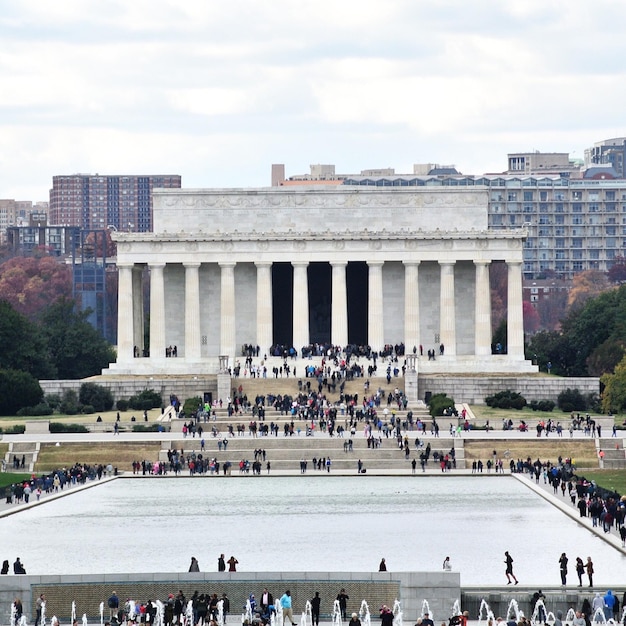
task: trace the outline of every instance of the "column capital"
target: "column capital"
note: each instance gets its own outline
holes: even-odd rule
[[[348,263],[347,261],[330,261],[330,265],[333,267],[346,267]]]
[[[236,262],[232,261],[219,261],[218,264],[220,268],[233,268],[236,266]]]
[[[441,266],[453,266],[456,264],[456,260],[439,260],[438,263]]]
[[[151,269],[155,268],[156,269],[160,268],[164,268],[166,264],[164,261],[156,261],[152,262],[153,261],[149,262],[148,267]]]
[[[474,259],[473,261],[474,265],[479,265],[486,266],[491,265],[492,261],[487,259]]]
[[[134,269],[136,265],[132,262],[119,262],[121,263],[116,263],[116,267],[119,269]]]
[[[366,261],[367,265],[370,267],[381,267],[384,265],[384,261],[380,261],[377,260],[373,261]]]
[[[201,264],[199,261],[186,261],[182,264],[186,268],[199,268]]]
[[[405,266],[419,266],[421,262],[420,260],[403,260],[402,263]]]
[[[258,268],[268,267],[272,267],[273,263],[272,261],[254,261],[255,266]]]
[[[309,264],[309,262],[307,261],[291,261],[291,265],[294,267],[307,267]]]
[[[509,266],[520,266],[522,265],[522,261],[520,260],[508,260],[504,262]]]

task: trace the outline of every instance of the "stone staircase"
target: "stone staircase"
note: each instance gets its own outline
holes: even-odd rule
[[[415,440],[418,436],[425,446],[430,443],[431,453],[427,467],[439,469],[439,464],[433,460],[433,453],[443,456],[454,446],[457,468],[465,469],[464,440],[448,436],[449,421],[456,425],[456,418],[440,418],[440,438],[430,435],[431,418],[425,404],[412,408],[414,425],[419,419],[426,423],[428,435],[424,437],[416,430],[402,431],[402,437],[408,436],[410,452],[408,459],[398,446],[395,436],[390,432],[388,438],[381,432],[382,444],[377,448],[367,448],[367,441],[363,436],[363,423],[359,424],[351,452],[343,447],[350,438],[347,410],[339,404],[336,425],[343,425],[346,430],[343,437],[330,437],[325,433],[316,430],[312,436],[306,436],[307,422],[280,412],[270,406],[265,407],[265,424],[278,424],[279,436],[251,436],[248,427],[251,421],[262,422],[249,411],[229,416],[226,403],[214,407],[214,415],[206,422],[201,422],[206,451],[201,452],[200,436],[188,436],[182,445],[185,455],[202,453],[204,457],[217,458],[220,463],[230,460],[236,473],[240,461],[245,459],[253,463],[255,449],[265,449],[272,470],[299,470],[301,460],[308,460],[308,471],[312,471],[312,458],[331,458],[331,470],[356,470],[359,458],[365,468],[411,471],[411,461],[415,458],[418,463],[417,470],[421,471],[419,464],[419,455],[423,448],[416,448]],[[252,404],[258,396],[296,395],[301,391],[306,391],[307,381],[317,392],[317,379],[280,376],[276,378],[232,378],[233,394],[245,395]],[[372,379],[366,394],[365,385],[367,379],[361,378],[345,382],[344,394],[357,395],[357,405],[361,406],[364,393],[368,398],[379,390],[383,399],[376,414],[391,427],[390,421],[392,414],[402,422],[406,420],[407,411],[398,409],[396,404],[388,404],[387,396],[401,386],[402,380],[394,377],[388,385],[385,379]],[[163,441],[159,460],[167,461],[167,450],[175,447],[180,450],[180,441]],[[169,418],[170,412],[166,411],[172,431],[181,432],[185,420]],[[330,403],[337,403],[341,399],[338,385],[334,392],[323,391]],[[284,436],[284,426],[293,420],[296,433],[291,436]],[[225,438],[229,441],[227,448],[220,450],[217,443]],[[245,434],[237,436],[237,425],[243,425]],[[235,436],[229,436],[228,425],[233,425]],[[374,435],[378,438],[378,431],[374,428]],[[263,472],[267,466],[263,463]]]
[[[419,455],[423,448],[417,449],[414,442],[417,432],[409,433],[410,456],[406,459],[404,451],[399,449],[393,436],[383,438],[379,448],[367,448],[367,442],[359,432],[353,439],[352,452],[343,447],[350,437],[330,437],[321,433],[311,436],[306,436],[303,430],[300,435],[286,436],[281,432],[276,436],[253,437],[248,434],[227,438],[228,442],[227,448],[218,449],[218,437],[205,437],[205,449],[202,453],[199,437],[187,437],[182,444],[185,456],[193,452],[203,454],[204,458],[216,458],[221,464],[229,460],[233,465],[233,471],[238,472],[238,465],[241,460],[247,460],[252,463],[255,459],[255,450],[265,450],[267,461],[262,463],[263,472],[267,471],[265,462],[270,461],[272,470],[296,470],[300,468],[300,462],[305,459],[308,463],[308,471],[313,471],[312,459],[331,458],[332,470],[356,470],[358,460],[362,460],[363,468],[411,471],[411,460],[416,459],[418,463],[417,470],[421,471],[419,464]],[[461,469],[465,468],[465,459],[462,439],[444,438],[434,438],[429,436],[424,445],[431,444],[431,453],[427,468],[432,469],[439,469],[439,465],[433,459],[433,453],[444,455],[449,453],[454,445],[457,468]],[[163,441],[159,460],[167,461],[167,450],[175,447],[180,450],[181,442]]]
[[[604,453],[604,457],[602,465],[604,469],[626,469],[626,460],[625,441],[621,438],[601,438],[597,444],[598,450],[602,450]]]
[[[32,473],[36,462],[40,448],[40,442],[10,442],[9,447],[4,459],[6,465],[4,471],[9,472]],[[14,456],[20,461],[20,468],[15,470],[14,466]],[[22,458],[24,461],[24,467],[21,466]]]

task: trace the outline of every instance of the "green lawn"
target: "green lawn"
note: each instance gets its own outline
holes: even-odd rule
[[[0,473],[0,497],[4,497],[4,488],[9,485],[29,479],[30,479],[30,474],[26,473]]]
[[[611,490],[615,490],[621,495],[626,495],[626,471],[622,470],[588,470],[584,470],[579,473],[589,480],[594,480],[598,486]]]

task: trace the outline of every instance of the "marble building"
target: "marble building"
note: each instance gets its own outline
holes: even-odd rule
[[[118,248],[117,264],[119,272],[118,359],[103,374],[216,374],[223,365],[239,359],[243,344],[259,345],[261,359],[274,344],[293,345],[298,352],[310,343],[367,344],[378,351],[386,344],[405,343],[407,355],[422,346],[424,355],[415,359],[417,370],[426,373],[529,373],[537,370],[523,355],[522,258],[525,229],[488,231],[488,191],[473,189],[393,189],[340,186],[329,188],[173,189],[153,190],[153,233],[112,233]],[[489,270],[493,262],[504,262],[508,268],[508,338],[506,354],[492,354]],[[149,352],[144,344],[144,326],[149,325]],[[144,281],[149,281],[149,303],[144,303]],[[436,350],[436,360],[427,360],[426,352]],[[149,323],[143,316],[149,309]]]

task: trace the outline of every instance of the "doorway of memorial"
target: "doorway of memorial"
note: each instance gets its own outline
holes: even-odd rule
[[[368,269],[367,262],[349,262],[346,269],[348,321],[348,340],[349,344],[360,346],[366,346],[368,341]]]
[[[331,269],[330,263],[324,262],[309,263],[308,270],[309,321],[309,335],[311,344],[317,343],[321,344],[330,343],[331,339]]]
[[[272,263],[272,294],[267,296],[272,298],[272,325],[273,347],[283,346],[288,348],[292,346],[293,340],[293,267],[291,263],[279,262]],[[302,347],[296,347],[298,351]]]

